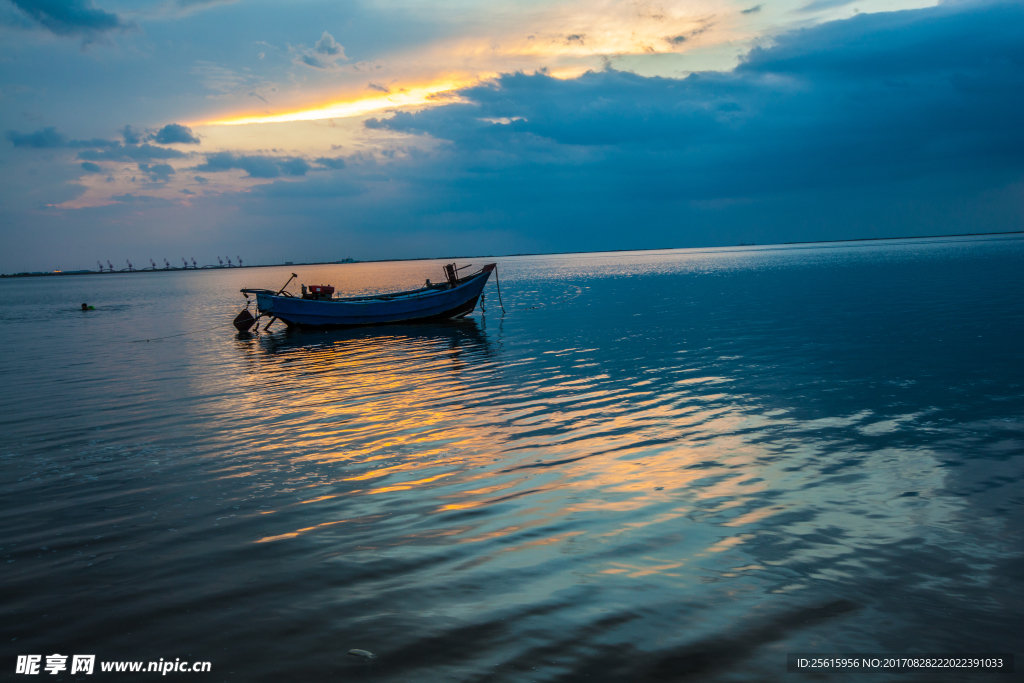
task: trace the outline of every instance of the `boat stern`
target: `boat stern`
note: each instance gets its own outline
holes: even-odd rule
[[[274,297],[272,293],[268,292],[257,292],[256,295],[258,312],[265,315],[268,314],[273,315],[274,311]]]

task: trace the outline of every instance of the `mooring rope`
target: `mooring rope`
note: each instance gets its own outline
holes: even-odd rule
[[[143,342],[158,341],[166,339],[189,335],[217,329],[225,326],[225,324],[219,324],[212,327],[194,331],[181,333],[157,338],[131,340],[125,343],[138,343]],[[233,325],[233,323],[227,323],[227,325]]]
[[[501,307],[503,314],[507,313],[506,312],[503,306],[503,303],[501,295],[500,287],[500,283],[498,275],[498,267],[499,266],[495,265],[495,280],[499,297],[499,303]]]

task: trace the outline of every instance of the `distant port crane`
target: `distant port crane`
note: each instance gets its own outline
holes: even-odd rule
[[[218,266],[208,265],[201,268],[234,267],[243,267],[243,260],[241,256],[236,256],[237,262],[226,256],[223,258],[217,256]],[[116,269],[112,262],[108,259],[105,266],[103,260],[96,260],[99,273],[108,272],[116,272]],[[190,259],[182,258],[182,269],[199,269],[200,267],[194,257]],[[120,272],[136,272],[136,268],[130,259],[126,259],[127,268],[122,268]],[[153,258],[149,258],[150,266],[142,269],[146,271],[152,270],[155,271],[161,269]],[[162,259],[164,265],[162,270],[177,270],[178,268],[172,265],[166,257]]]

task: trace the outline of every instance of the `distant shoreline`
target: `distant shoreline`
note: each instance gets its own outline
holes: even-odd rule
[[[655,251],[699,248],[716,249],[742,247],[761,247],[860,242],[930,239],[949,237],[965,237],[1024,234],[1024,230],[1016,231],[948,234],[917,236],[859,238],[846,239],[785,242],[781,243],[725,245],[710,247],[668,247],[581,251],[524,253],[497,255],[470,255],[384,259],[362,261],[347,259],[338,261],[304,262],[235,266],[217,265],[219,266],[152,268],[114,271],[108,270],[99,271],[85,270],[72,271],[26,272],[10,274],[0,274],[0,278],[21,278],[87,275],[138,274],[188,271],[193,272],[258,268],[314,266],[323,265],[344,265],[360,263],[381,263],[448,260],[462,260],[474,258],[505,258],[527,256],[544,256]]]

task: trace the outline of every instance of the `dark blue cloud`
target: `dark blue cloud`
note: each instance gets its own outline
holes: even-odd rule
[[[321,157],[314,160],[319,164],[328,168],[335,170],[343,169],[345,166],[345,162],[344,158],[340,157],[328,158],[330,157]]]
[[[143,135],[141,132],[134,130],[131,125],[126,125],[122,130],[122,134],[125,144],[138,144],[142,141]]]
[[[48,127],[29,134],[25,134],[11,130],[7,131],[5,136],[16,147],[43,148],[56,148],[65,147],[68,142],[67,136],[58,132],[55,127]]]
[[[164,198],[147,195],[138,195],[131,193],[127,193],[122,195],[115,195],[110,198],[116,202],[127,204],[146,205],[156,207],[168,207],[173,206],[173,202]]]
[[[144,162],[156,159],[184,158],[186,154],[173,149],[144,144],[123,144],[115,140],[100,139],[80,140],[69,140],[67,135],[60,132],[54,127],[48,127],[31,133],[22,133],[15,131],[7,131],[6,136],[15,147],[43,149],[48,148],[86,148],[77,155],[80,160],[91,162],[102,161],[129,161]],[[126,139],[139,139],[135,133],[126,127]]]
[[[89,173],[98,173],[102,172],[102,168],[98,165],[94,163],[90,162],[84,162],[80,164],[82,169]]]
[[[300,158],[291,158],[287,159],[278,160],[277,163],[283,174],[291,176],[303,176],[311,169],[310,165],[304,160]]]
[[[171,175],[175,174],[175,169],[168,164],[156,164],[152,165],[145,163],[141,163],[137,165],[141,172],[146,173],[151,181],[156,182],[168,182]]]
[[[246,171],[249,177],[258,178],[275,178],[282,175],[291,176],[304,176],[311,167],[304,159],[292,157],[276,157],[260,155],[237,155],[227,152],[206,155],[206,163],[198,166],[191,170],[207,172],[219,172],[237,169]]]
[[[172,123],[165,126],[152,136],[152,139],[161,144],[171,144],[175,143],[190,144],[200,144],[199,138],[195,136],[190,128],[176,123]]]
[[[321,69],[325,69],[329,67],[329,65],[323,62],[318,58],[311,54],[305,54],[299,56],[300,61],[310,67]]]
[[[117,15],[98,8],[87,0],[10,0],[13,4],[38,23],[55,34],[65,35],[99,33],[127,27]]]
[[[782,36],[773,47],[754,49],[733,72],[696,73],[684,79],[648,78],[621,71],[591,72],[573,80],[558,80],[542,74],[507,74],[492,83],[462,91],[466,102],[366,122],[367,127],[432,136],[448,142],[446,162],[463,170],[462,177],[480,184],[529,169],[527,176],[557,178],[562,191],[585,194],[587,188],[605,184],[624,199],[705,200],[727,197],[751,197],[960,173],[990,182],[1024,172],[1024,129],[1019,122],[1024,101],[1024,8],[1020,4],[942,6],[924,10],[860,15]]]
[[[109,148],[118,146],[122,144],[115,140],[111,140],[94,138],[89,140],[72,140],[68,141],[67,146],[73,148]]]

